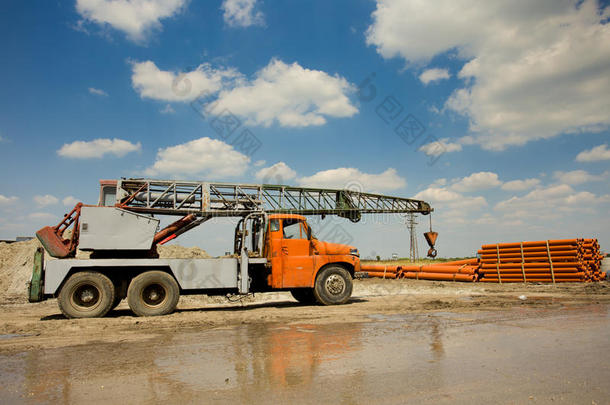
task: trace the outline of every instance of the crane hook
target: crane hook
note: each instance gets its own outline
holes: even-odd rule
[[[437,252],[435,248],[435,243],[437,239],[439,233],[432,231],[432,216],[430,213],[430,231],[424,233],[424,236],[430,248],[427,253],[427,256],[431,258],[435,258],[437,256]]]

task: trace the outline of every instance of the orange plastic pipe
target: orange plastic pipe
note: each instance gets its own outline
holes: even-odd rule
[[[385,271],[383,270],[396,272],[399,265],[390,265],[368,264],[362,264],[361,267],[362,271]]]
[[[466,281],[470,282],[474,281],[474,275],[456,274],[445,274],[422,272],[406,272],[402,274],[404,278],[413,279],[438,280],[436,281]]]
[[[478,267],[474,266],[463,265],[461,266],[455,266],[433,265],[424,265],[420,266],[401,266],[402,271],[423,272],[433,272],[456,273],[460,273],[468,271],[473,271]]]
[[[456,269],[443,269],[431,268],[433,269],[428,268],[430,269],[425,269],[422,271],[403,271],[403,273],[409,272],[422,273],[427,273],[448,274],[467,274],[471,275],[475,274],[475,269],[463,269],[459,271],[456,271]]]
[[[552,279],[539,279],[535,278],[531,279],[527,278],[526,282],[535,282],[552,283]],[[502,283],[524,283],[523,279],[506,279],[502,278]],[[556,283],[561,282],[582,282],[585,280],[577,279],[556,279],[555,281]],[[478,280],[480,282],[498,283],[500,281],[497,279],[485,279],[487,278]]]
[[[549,245],[549,251],[568,250],[572,250],[577,247],[574,245]],[[539,247],[523,247],[524,254],[526,252],[546,252],[546,246],[541,246]],[[508,253],[520,253],[520,246],[515,248],[500,248],[498,251]],[[492,249],[481,249],[476,252],[479,254],[486,254],[484,253],[493,254],[497,253],[495,247]]]
[[[513,248],[520,247],[521,243],[501,243],[497,244],[488,244],[482,245],[482,249],[496,249],[496,245],[500,248]],[[548,240],[549,245],[577,245],[577,239],[565,239],[563,240]],[[546,246],[547,241],[534,241],[530,242],[523,242],[523,246],[525,247]]]
[[[578,267],[579,262],[556,262],[558,263],[553,262],[553,267],[561,268],[568,267],[574,267],[574,266]],[[527,263],[523,263],[525,268],[533,268],[550,267],[548,262],[546,263],[540,263],[531,262]],[[521,264],[519,261],[515,263],[500,263],[499,266],[500,269],[507,268],[521,268]],[[485,263],[481,264],[480,268],[486,269],[484,268],[495,269],[497,264],[495,262],[491,263]]]
[[[567,269],[553,269],[553,274],[573,274],[579,272],[577,268],[571,268]],[[546,273],[551,274],[550,268],[540,268],[536,269],[526,269],[525,272],[526,274],[531,273]],[[523,272],[519,269],[500,269],[500,274],[522,274]],[[492,269],[487,269],[483,270],[479,270],[479,274],[497,274],[497,271]]]
[[[438,265],[442,265],[446,266],[448,265],[452,266],[457,265],[471,264],[475,264],[479,263],[477,258],[473,258],[471,259],[465,259],[461,260],[453,261],[438,263]],[[437,265],[435,264],[430,264],[433,265]]]
[[[585,272],[579,272],[575,273],[555,273],[554,275],[555,279],[562,278],[580,278],[585,276]],[[552,279],[551,273],[526,273],[526,278],[547,278]],[[500,277],[502,280],[507,279],[512,279],[514,278],[519,279],[523,279],[523,276],[520,274],[511,273],[511,274],[500,273]],[[496,274],[487,273],[482,275],[482,278],[498,278]]]
[[[493,250],[483,250],[476,252],[481,256],[490,256],[492,255],[497,256],[498,252],[501,255],[521,255],[520,250],[516,251],[511,249],[506,251],[502,250],[497,251]],[[550,253],[556,255],[560,252],[570,252],[570,254],[583,253],[583,251],[572,247],[573,248],[564,249],[550,250]],[[532,256],[533,255],[546,255],[547,253],[546,249],[542,250],[534,250],[526,251],[524,250],[523,254]]]
[[[384,278],[384,273],[382,272],[367,272],[369,278],[370,277],[374,277],[390,279],[395,279],[397,275],[395,274],[397,273],[386,273]]]
[[[576,256],[580,253],[576,250],[564,250],[562,251],[550,251],[551,257],[562,256]],[[524,252],[523,257],[529,257],[548,256],[547,251],[541,252]],[[508,257],[512,258],[513,257],[521,257],[521,253],[504,253],[500,251],[499,255],[501,258]],[[497,258],[498,255],[495,253],[488,253],[484,254],[481,254],[481,258]]]
[[[542,256],[537,257],[525,257],[524,260],[526,262],[544,262],[544,261],[548,262],[548,257]],[[573,256],[559,256],[555,257],[551,257],[553,261],[576,261],[577,257]],[[500,258],[500,263],[517,262],[515,261],[521,262],[521,257],[517,258]],[[486,258],[482,258],[480,263],[496,263],[497,259]]]

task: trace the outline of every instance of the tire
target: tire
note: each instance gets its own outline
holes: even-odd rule
[[[67,318],[85,318],[102,317],[106,315],[111,309],[115,299],[115,289],[111,280],[103,274],[93,271],[82,271],[74,274],[70,276],[61,289],[58,296],[58,304],[61,311]]]
[[[132,280],[128,288],[127,297],[129,306],[134,313],[139,316],[157,316],[169,314],[175,310],[179,299],[180,293],[178,284],[174,278],[169,274],[162,271],[148,271],[137,276]]]
[[[350,273],[344,268],[340,266],[330,266],[321,270],[317,275],[313,291],[316,299],[320,304],[327,305],[338,305],[346,303],[351,296],[353,287],[352,279]]]
[[[313,288],[296,288],[289,291],[295,300],[296,299],[299,303],[304,304],[312,304],[316,303],[316,299],[313,292]]]

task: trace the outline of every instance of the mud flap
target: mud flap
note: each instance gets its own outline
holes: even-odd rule
[[[34,260],[32,278],[29,284],[28,293],[28,298],[29,302],[39,302],[44,300],[44,249],[39,247],[36,251],[34,255]]]

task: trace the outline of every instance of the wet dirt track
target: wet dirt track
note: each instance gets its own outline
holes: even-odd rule
[[[147,403],[251,403],[408,403],[608,403],[610,398],[610,358],[607,348],[610,337],[610,302],[606,288],[566,287],[562,288],[528,287],[503,289],[428,285],[424,288],[408,284],[410,295],[388,290],[389,296],[378,296],[380,284],[363,283],[357,287],[358,297],[349,305],[338,307],[301,307],[278,295],[274,301],[248,304],[248,309],[205,305],[206,311],[195,301],[185,301],[180,312],[164,318],[134,318],[124,309],[115,312],[113,318],[98,320],[65,320],[58,316],[54,301],[37,305],[3,305],[0,312],[0,403],[63,403],[104,402]],[[24,315],[17,317],[20,307]]]

